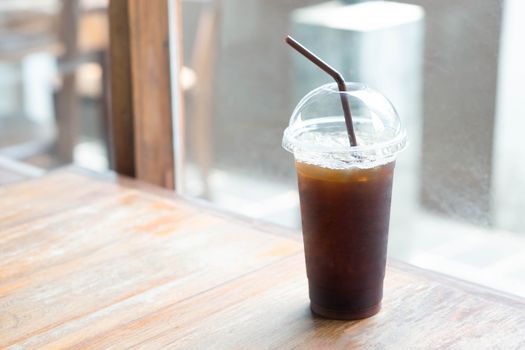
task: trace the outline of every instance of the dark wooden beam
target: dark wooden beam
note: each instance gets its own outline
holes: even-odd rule
[[[108,9],[110,37],[110,45],[109,49],[110,59],[110,86],[111,100],[110,107],[111,111],[110,124],[110,135],[112,139],[112,167],[117,173],[133,177],[135,177],[135,161],[132,93],[130,45],[128,9],[128,0],[111,0]]]
[[[173,144],[171,109],[171,88],[170,84],[168,10],[167,0],[129,0],[130,38],[131,69],[133,100],[135,147],[136,177],[147,182],[174,189],[174,167]]]
[[[112,0],[110,4],[111,60],[111,78],[113,133],[115,160],[115,168],[118,173],[134,176],[140,180],[167,188],[174,189],[174,162],[172,121],[169,46],[168,5],[167,0]]]

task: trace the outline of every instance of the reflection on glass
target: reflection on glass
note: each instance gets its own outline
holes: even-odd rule
[[[107,17],[106,12],[107,0],[1,0],[0,5],[0,78],[0,158],[20,162],[27,166],[49,169],[73,162],[97,170],[108,170],[107,69],[106,49],[108,44]]]
[[[185,75],[190,83],[184,84],[186,104],[186,152],[184,193],[205,198],[229,210],[296,228],[300,227],[297,193],[292,159],[280,147],[282,132],[295,105],[305,93],[331,79],[285,45],[283,39],[288,32],[336,67],[349,80],[364,82],[388,96],[396,107],[408,131],[410,146],[397,162],[390,232],[390,256],[525,296],[525,215],[525,165],[525,144],[521,135],[525,102],[523,90],[525,52],[519,38],[524,29],[518,15],[525,10],[520,0],[463,2],[451,1],[342,1],[296,0],[281,2],[257,0],[187,1],[183,2]]]

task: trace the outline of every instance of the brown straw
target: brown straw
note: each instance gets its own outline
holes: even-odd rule
[[[329,65],[323,61],[313,53],[291,37],[292,36],[286,36],[286,42],[296,50],[332,77],[336,82],[340,92],[346,92],[346,85],[342,75]],[[352,146],[357,146],[356,137],[354,131],[351,113],[347,94],[341,93],[340,95],[345,121],[351,147]]]

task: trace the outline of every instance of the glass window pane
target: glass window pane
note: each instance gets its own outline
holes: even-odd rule
[[[281,137],[293,108],[305,93],[331,79],[285,44],[284,37],[289,33],[343,73],[347,80],[363,82],[387,95],[396,107],[408,131],[410,145],[397,161],[393,198],[390,235],[390,255],[417,265],[437,270],[525,296],[525,218],[522,214],[525,208],[525,145],[520,135],[525,113],[525,94],[521,86],[525,78],[525,51],[520,38],[525,28],[519,16],[525,9],[520,0],[440,1],[332,1],[304,0],[274,1],[253,0],[187,1],[183,2],[184,33],[185,147],[184,185],[181,192],[207,199],[226,209],[298,229],[300,222],[293,158],[281,148]]]
[[[0,77],[0,158],[45,170],[72,163],[100,171],[108,170],[109,149],[108,140],[107,49],[108,43],[107,0],[1,0],[0,5]]]

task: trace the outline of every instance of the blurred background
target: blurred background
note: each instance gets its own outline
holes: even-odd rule
[[[45,170],[73,162],[101,171],[108,169],[107,78],[107,61],[108,31],[106,9],[108,1],[90,0],[86,1],[28,0],[1,0],[0,8],[0,155],[6,158],[21,161]]]
[[[347,80],[363,82],[385,94],[394,103],[408,131],[410,145],[397,162],[393,197],[389,253],[391,257],[525,297],[525,143],[521,134],[525,128],[525,47],[523,43],[525,2],[518,0],[479,0],[341,1],[297,0],[275,1],[253,0],[182,0],[183,24],[183,68],[180,83],[183,92],[185,129],[175,131],[184,138],[183,165],[175,170],[182,181],[177,191],[185,195],[205,199],[227,210],[297,229],[301,228],[293,158],[280,147],[282,134],[293,108],[304,94],[331,79],[284,44],[283,38],[288,32],[342,72]],[[0,11],[0,183],[17,181],[2,175],[1,164],[14,163],[35,175],[71,163],[102,172],[108,171],[112,162],[107,120],[111,101],[108,91],[108,47],[107,0],[1,0]]]

